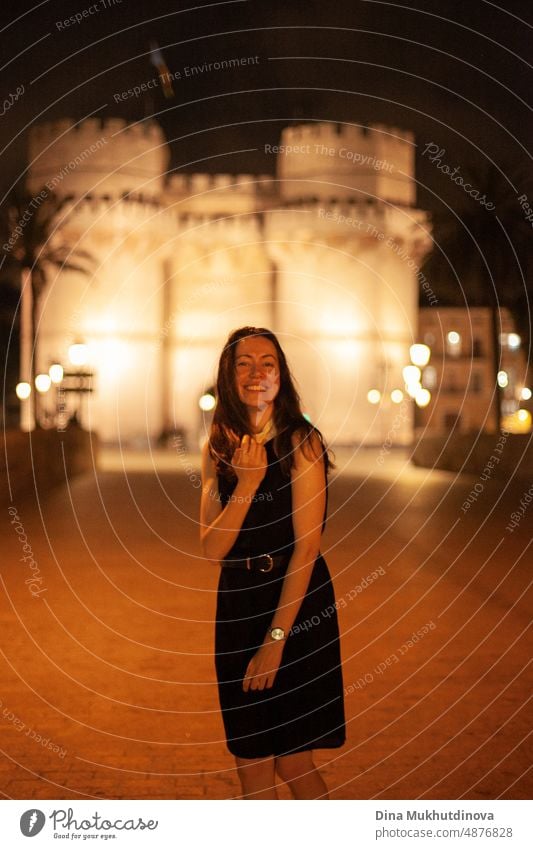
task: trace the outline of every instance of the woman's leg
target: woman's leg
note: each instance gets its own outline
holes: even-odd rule
[[[288,784],[295,799],[329,799],[327,787],[313,761],[311,750],[297,753],[276,757],[275,766],[278,775]]]
[[[235,757],[239,778],[241,783],[243,799],[268,799],[272,800],[278,798],[275,787],[275,777],[274,758],[270,757],[258,759],[246,759]]]

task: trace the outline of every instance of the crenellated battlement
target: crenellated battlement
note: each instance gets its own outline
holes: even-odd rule
[[[350,239],[354,240],[373,239],[379,243],[391,237],[410,244],[421,240],[421,234],[429,225],[427,214],[421,210],[410,207],[403,208],[377,200],[345,199],[317,199],[282,208],[271,209],[266,215],[267,232],[275,239],[291,239],[296,235],[305,231],[310,242]]]
[[[71,118],[36,125],[29,132],[29,158],[28,187],[30,191],[37,191],[44,184],[61,196],[70,195],[77,197],[87,194],[119,196],[124,193],[131,192],[156,197],[160,194],[170,154],[162,129],[155,121],[132,124],[117,118],[100,119],[90,118],[76,124]]]
[[[415,201],[414,164],[414,138],[412,133],[380,124],[366,125],[317,122],[286,127],[282,132],[280,145],[275,146],[277,174],[182,173],[174,172],[165,179],[170,153],[161,126],[153,119],[132,124],[121,118],[92,118],[78,123],[69,118],[37,124],[29,133],[30,166],[28,176],[29,190],[37,192],[44,184],[63,196],[81,197],[85,194],[118,198],[130,194],[171,206],[178,203],[182,211],[211,216],[262,212],[279,202],[296,203],[315,196],[322,202],[335,198],[381,199],[404,206],[413,206]]]
[[[357,144],[371,144],[384,138],[394,141],[406,142],[410,144],[414,144],[414,136],[411,132],[394,127],[378,124],[364,125],[329,122],[317,122],[288,127],[283,130],[282,135],[283,144],[323,144],[327,146]]]
[[[253,214],[271,206],[279,190],[277,181],[270,175],[238,174],[212,174],[193,173],[189,174],[172,174],[167,183],[165,194],[168,201],[184,212],[198,214],[206,214],[211,217],[222,215],[238,215]]]
[[[130,144],[134,140],[141,142],[145,141],[150,148],[164,141],[164,134],[159,124],[154,121],[133,124],[119,118],[89,118],[77,123],[68,117],[54,121],[38,123],[30,129],[30,139],[38,143],[40,147],[52,144],[65,134],[69,135],[69,143],[76,146],[88,146],[103,137],[108,140],[118,135],[124,136]]]
[[[282,131],[281,142],[277,149],[277,169],[282,182],[281,193],[283,199],[289,201],[315,194],[325,201],[328,197],[358,195],[369,198],[379,198],[403,205],[413,205],[415,201],[414,164],[415,143],[412,133],[378,124],[367,126],[327,122],[288,127]]]
[[[187,195],[216,191],[227,191],[233,193],[243,192],[247,193],[266,194],[274,192],[276,181],[271,175],[237,174],[226,174],[183,173],[179,174],[172,174],[168,179],[166,188],[171,193],[177,193]]]

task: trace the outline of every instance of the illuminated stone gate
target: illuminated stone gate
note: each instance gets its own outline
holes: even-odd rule
[[[383,126],[368,127],[322,123],[293,126],[283,130],[277,153],[277,175],[167,174],[169,149],[157,122],[129,125],[117,118],[103,122],[90,118],[75,127],[70,120],[38,125],[30,132],[29,190],[36,194],[46,185],[68,201],[70,213],[61,233],[71,246],[89,251],[98,261],[94,278],[66,271],[51,275],[41,306],[38,335],[38,367],[46,371],[52,361],[66,362],[69,345],[85,341],[97,391],[81,402],[81,422],[98,430],[104,440],[144,445],[165,430],[182,429],[193,447],[203,430],[198,398],[213,382],[217,358],[228,331],[243,324],[266,325],[279,334],[300,388],[306,411],[333,443],[379,444],[393,426],[395,443],[409,443],[412,430],[412,400],[406,399],[401,408],[390,400],[391,390],[404,388],[402,369],[409,361],[409,347],[416,338],[419,264],[430,243],[425,213],[415,208],[414,145],[412,134]],[[366,399],[370,389],[381,391],[381,402],[375,406]]]

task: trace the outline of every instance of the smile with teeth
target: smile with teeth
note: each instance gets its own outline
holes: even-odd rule
[[[248,391],[266,391],[266,388],[258,384],[254,384],[252,385],[246,385],[245,388]]]

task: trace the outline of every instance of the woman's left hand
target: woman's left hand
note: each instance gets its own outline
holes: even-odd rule
[[[243,681],[243,691],[248,693],[248,690],[261,690],[272,687],[281,662],[282,654],[284,645],[284,641],[271,641],[262,645],[254,655],[248,664]]]

